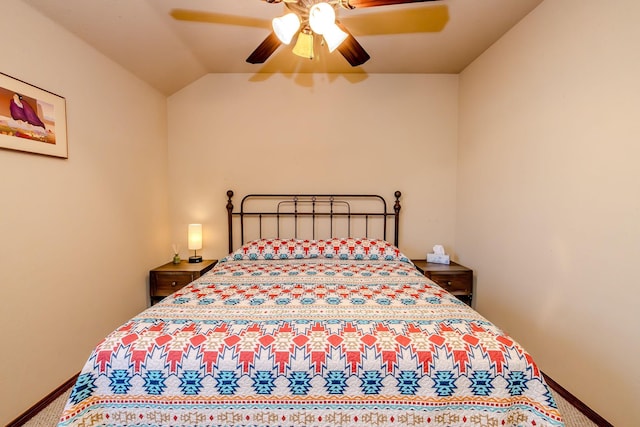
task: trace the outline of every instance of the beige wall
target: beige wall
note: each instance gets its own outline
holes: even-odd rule
[[[173,240],[183,247],[182,257],[186,256],[186,232],[189,221],[204,223],[204,257],[221,257],[227,253],[226,190],[233,189],[238,196],[258,192],[335,192],[380,193],[392,201],[394,190],[402,190],[402,216],[400,246],[407,255],[423,257],[434,244],[439,243],[453,251],[456,183],[458,77],[453,75],[371,75],[356,84],[339,75],[266,76],[255,82],[252,74],[211,74],[192,84],[169,98],[169,170]]]
[[[460,128],[456,247],[462,260],[477,269],[477,310],[515,336],[534,356],[544,371],[616,426],[638,425],[640,387],[638,293],[637,261],[640,257],[640,118],[640,25],[640,3],[635,0],[604,2],[577,0],[547,0],[462,73],[460,81]]]
[[[0,149],[0,282],[2,289],[0,304],[0,425],[6,424],[79,371],[92,349],[103,336],[147,305],[146,283],[148,270],[167,258],[163,250],[168,244],[166,121],[166,99],[18,0],[2,0],[0,26],[4,33],[0,71],[66,97],[69,152],[67,160]]]
[[[547,0],[460,76],[446,75],[372,75],[354,83],[342,76],[232,75],[209,75],[168,98],[168,112],[163,97],[17,0],[3,0],[0,24],[6,34],[21,34],[4,45],[0,70],[63,95],[67,100],[70,158],[65,160],[0,150],[0,237],[0,281],[4,290],[0,303],[2,355],[0,359],[0,424],[11,420],[79,370],[92,348],[104,335],[145,306],[147,270],[169,259],[171,242],[179,243],[186,258],[186,224],[201,221],[205,226],[204,257],[220,257],[226,253],[225,192],[320,191],[377,192],[391,198],[395,189],[403,191],[401,248],[410,256],[421,256],[436,243],[442,243],[452,255],[476,270],[477,309],[517,338],[552,377],[616,425],[632,425],[638,412],[632,400],[639,395],[638,342],[633,263],[640,249],[638,148],[639,31],[634,18],[640,15],[636,0],[610,2]]]

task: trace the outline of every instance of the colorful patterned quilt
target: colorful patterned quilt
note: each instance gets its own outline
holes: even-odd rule
[[[106,337],[94,350],[80,374],[61,419],[60,426],[395,426],[563,426],[561,416],[538,367],[522,347],[483,317],[419,273],[398,248],[380,240],[335,239],[322,241],[266,240],[251,242],[225,258],[208,274],[135,317]]]

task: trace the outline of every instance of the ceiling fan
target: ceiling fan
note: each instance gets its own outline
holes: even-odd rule
[[[268,3],[275,4],[284,3],[287,13],[280,17],[274,18],[271,23],[272,31],[248,57],[245,61],[252,64],[262,64],[283,44],[294,44],[292,52],[301,57],[312,59],[314,55],[314,41],[317,36],[330,52],[338,50],[351,66],[358,67],[370,59],[369,55],[349,31],[346,26],[336,19],[336,12],[339,8],[348,10],[381,6],[423,2],[431,2],[440,0],[262,0]],[[178,20],[196,20],[254,26],[260,26],[255,20],[248,20],[243,23],[241,18],[212,13],[195,15],[186,10],[174,10],[171,15]],[[407,25],[411,28],[420,28],[415,31],[433,31],[438,29],[426,28],[423,22],[417,23],[416,20],[426,21],[423,16],[415,13],[414,23]],[[395,32],[411,32],[402,29]],[[443,26],[445,21],[439,20]]]

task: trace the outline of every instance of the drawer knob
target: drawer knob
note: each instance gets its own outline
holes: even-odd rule
[[[177,282],[175,281],[174,280],[171,284],[171,287],[173,287],[177,286]]]

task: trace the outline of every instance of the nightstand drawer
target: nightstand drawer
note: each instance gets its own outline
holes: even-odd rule
[[[196,263],[190,263],[186,261],[182,261],[177,264],[171,262],[150,270],[149,279],[149,283],[150,299],[152,304],[161,300],[177,291],[203,275],[212,269],[218,260],[203,260],[202,262]]]
[[[156,274],[156,281],[155,296],[167,296],[185,286],[197,278],[193,273],[185,272],[164,272]]]
[[[472,280],[469,276],[469,274],[462,273],[456,274],[448,274],[432,272],[429,278],[449,292],[455,294],[459,292],[462,293],[467,294],[471,292],[470,285]]]
[[[473,270],[452,261],[448,264],[440,264],[427,262],[426,260],[412,260],[417,269],[427,277],[436,283],[444,289],[469,305],[472,305],[473,293]]]

